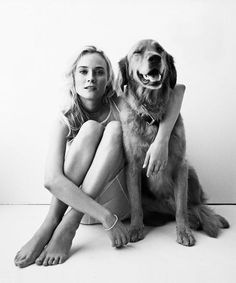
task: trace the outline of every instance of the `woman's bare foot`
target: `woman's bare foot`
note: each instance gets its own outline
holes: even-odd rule
[[[35,263],[38,265],[44,265],[44,266],[60,264],[65,262],[68,259],[70,250],[71,249],[72,241],[75,235],[75,232],[69,231],[65,229],[61,229],[58,227],[60,229],[56,229],[51,239],[40,255],[36,260]]]
[[[16,266],[20,267],[21,268],[26,267],[34,263],[37,257],[39,256],[43,249],[50,239],[55,228],[58,224],[60,220],[58,219],[46,219],[44,223],[43,223],[35,234],[21,249],[16,255],[14,261]]]
[[[68,259],[73,239],[83,214],[73,210],[71,210],[65,215],[60,223],[55,230],[51,239],[48,244],[41,253],[39,257],[36,259],[35,263],[38,265],[44,265],[44,266],[60,264],[64,262]]]

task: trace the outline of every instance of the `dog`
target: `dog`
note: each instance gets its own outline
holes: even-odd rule
[[[130,200],[131,211],[130,234],[131,243],[144,239],[144,225],[158,225],[172,219],[176,219],[177,242],[185,246],[191,246],[195,244],[195,239],[191,229],[202,230],[212,237],[217,237],[220,228],[228,228],[229,224],[225,218],[216,214],[205,204],[206,200],[205,196],[194,168],[189,165],[185,157],[186,146],[184,124],[180,113],[169,138],[168,159],[167,166],[156,174],[147,178],[142,167],[147,151],[157,134],[160,122],[164,118],[169,100],[176,84],[177,74],[173,58],[156,40],[140,40],[119,63],[119,68],[116,89],[119,99],[118,106],[120,110],[120,117],[122,128],[124,149],[127,161],[127,184]]]

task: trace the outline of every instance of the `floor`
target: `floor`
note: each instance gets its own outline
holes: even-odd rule
[[[159,228],[146,228],[147,233],[144,240],[134,244],[130,244],[125,248],[116,250],[110,246],[110,241],[100,225],[87,226],[81,225],[73,242],[70,258],[62,265],[46,267],[33,265],[23,269],[15,267],[13,259],[17,251],[32,235],[41,222],[48,209],[48,205],[2,205],[0,209],[0,221],[1,225],[0,240],[0,282],[5,283],[58,282],[104,283],[109,282],[115,283],[128,282],[142,283],[147,282],[193,283],[197,282],[206,283],[232,283],[236,281],[236,205],[212,206],[213,209],[227,218],[231,224],[231,228],[223,231],[217,239],[211,238],[200,232],[194,232],[197,242],[194,247],[183,247],[175,242],[175,224],[171,223]]]

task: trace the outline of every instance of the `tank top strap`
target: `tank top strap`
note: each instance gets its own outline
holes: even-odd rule
[[[115,101],[116,100],[112,98],[114,97],[111,97],[110,102],[110,106],[112,110],[113,115],[116,121],[117,119],[119,122],[120,118],[120,110],[117,105]]]

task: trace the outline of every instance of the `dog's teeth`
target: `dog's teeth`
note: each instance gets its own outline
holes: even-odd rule
[[[152,83],[158,82],[160,81],[162,77],[161,74],[160,74],[153,76],[144,74],[142,75],[143,79],[143,82],[146,83],[146,84],[151,82]]]
[[[155,77],[150,77],[150,81],[153,82],[157,81],[157,78]]]
[[[160,74],[154,77],[150,76],[148,76],[148,80],[150,80],[152,82],[160,81],[161,79],[161,75]]]

